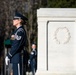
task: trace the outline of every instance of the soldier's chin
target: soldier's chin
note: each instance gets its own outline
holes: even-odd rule
[[[13,26],[16,26],[16,24],[13,24]]]

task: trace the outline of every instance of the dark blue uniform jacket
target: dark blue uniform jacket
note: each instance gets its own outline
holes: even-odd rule
[[[12,40],[12,44],[11,49],[7,55],[10,59],[11,61],[11,63],[20,63],[21,61],[21,51],[23,50],[26,43],[26,34],[25,30],[23,26],[20,26],[18,29],[17,28],[13,34],[15,36],[11,38],[14,38]]]
[[[36,50],[32,50],[30,54],[30,61],[29,59],[30,62],[31,70],[34,74],[34,69],[36,73],[37,65],[37,51]]]

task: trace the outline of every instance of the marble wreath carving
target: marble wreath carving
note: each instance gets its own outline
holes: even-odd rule
[[[70,41],[70,37],[71,38],[69,29],[66,27],[58,27],[55,32],[54,38],[57,44],[66,44]]]

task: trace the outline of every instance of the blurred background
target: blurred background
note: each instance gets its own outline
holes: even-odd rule
[[[16,11],[20,12],[28,18],[27,26],[26,24],[25,27],[27,34],[28,39],[27,37],[27,44],[26,49],[29,53],[31,50],[31,43],[34,42],[37,44],[37,38],[38,40],[37,33],[38,35],[37,30],[38,30],[37,19],[37,9],[42,8],[76,8],[76,0],[0,0],[0,75],[6,75],[3,73],[7,72],[5,70],[5,64],[4,59],[7,53],[11,46],[10,39],[11,34],[14,30],[15,29],[12,24],[13,14],[14,16],[15,11]]]

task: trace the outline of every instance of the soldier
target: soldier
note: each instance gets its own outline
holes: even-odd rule
[[[37,67],[37,55],[36,44],[34,42],[32,45],[32,50],[30,54],[30,59],[28,61],[28,65],[29,63],[31,68],[32,74],[32,75],[36,75],[35,74]]]
[[[26,43],[26,32],[23,26],[23,25],[27,20],[27,18],[21,14],[17,12],[16,12],[14,17],[13,20],[13,26],[17,27],[16,28],[16,29],[13,34],[14,35],[11,35],[12,44],[11,49],[8,53],[5,59],[5,62],[7,66],[8,64],[9,59],[12,64],[13,74],[14,75],[22,75],[21,66],[22,66],[21,63],[21,51],[24,50],[24,47]]]

